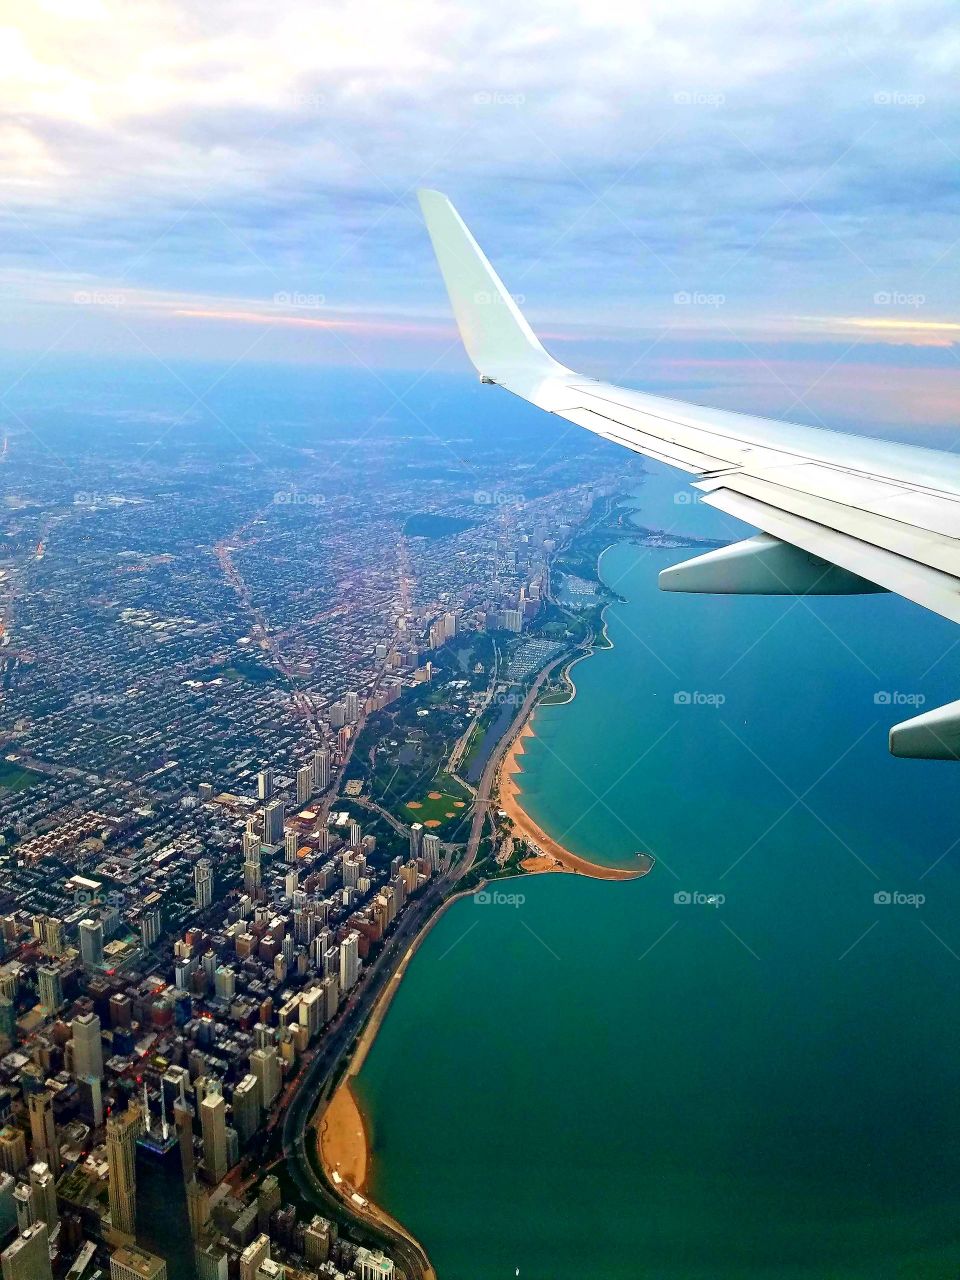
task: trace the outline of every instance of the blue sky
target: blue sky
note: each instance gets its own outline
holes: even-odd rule
[[[861,406],[922,423],[957,422],[960,238],[960,30],[947,3],[797,3],[583,0],[577,3],[313,3],[39,0],[19,6],[0,37],[3,347],[35,361],[64,354],[305,362],[411,368],[463,368],[413,195],[420,184],[448,192],[548,343],[592,372],[712,389],[715,402],[782,413],[795,381],[828,412]]]

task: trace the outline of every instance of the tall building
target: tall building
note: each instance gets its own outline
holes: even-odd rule
[[[167,1265],[163,1259],[135,1245],[124,1245],[112,1254],[110,1262],[110,1280],[167,1280]]]
[[[143,948],[148,949],[155,945],[159,939],[161,930],[161,914],[157,907],[144,911],[141,921],[141,940]]]
[[[273,791],[273,774],[272,769],[268,767],[260,771],[257,775],[257,790],[258,798],[262,801],[267,801],[272,797]]]
[[[53,1273],[49,1253],[49,1239],[46,1224],[41,1221],[31,1226],[0,1254],[0,1268],[4,1280],[52,1280]]]
[[[281,1071],[279,1058],[276,1049],[272,1047],[260,1047],[251,1052],[249,1060],[250,1072],[257,1078],[260,1105],[265,1110],[269,1110],[280,1091],[281,1081]]]
[[[46,916],[41,918],[40,929],[41,950],[45,955],[56,958],[64,954],[65,948],[65,927],[63,921],[56,917]]]
[[[348,992],[355,984],[359,975],[359,934],[354,930],[341,942],[339,952],[339,979],[341,991]]]
[[[73,1019],[71,1026],[73,1041],[73,1061],[74,1075],[79,1078],[93,1078],[102,1079],[104,1074],[100,1019],[95,1013],[87,1013]]]
[[[206,1190],[194,1177],[189,1180],[186,1185],[186,1196],[191,1235],[194,1241],[199,1241],[210,1215],[209,1196]]]
[[[127,1236],[135,1237],[136,1189],[136,1141],[142,1130],[143,1118],[139,1106],[131,1102],[126,1111],[110,1117],[107,1122],[106,1129],[109,1187],[110,1216],[114,1230]]]
[[[409,849],[411,858],[418,858],[421,854],[421,846],[424,829],[422,824],[418,823],[413,823],[410,829],[409,838]]]
[[[346,723],[351,724],[355,724],[359,717],[359,698],[357,692],[353,691],[348,691],[345,696],[344,700],[345,716]]]
[[[9,1047],[15,1045],[17,1039],[16,1022],[16,1007],[12,999],[5,996],[0,996],[0,1036],[7,1041]]]
[[[283,838],[284,818],[284,802],[278,798],[266,804],[264,808],[264,843],[270,846],[280,844]]]
[[[14,1204],[18,1231],[22,1233],[35,1223],[42,1219],[37,1207],[37,1199],[35,1189],[29,1183],[21,1183],[16,1186],[14,1193]]]
[[[45,1012],[53,1014],[64,1002],[62,983],[60,972],[55,966],[39,966],[38,971],[38,985],[40,1002]]]
[[[258,1080],[252,1073],[247,1073],[235,1087],[232,1096],[232,1118],[241,1146],[247,1145],[259,1126],[260,1120],[260,1088]]]
[[[174,1101],[173,1108],[174,1121],[177,1131],[184,1182],[188,1184],[195,1177],[195,1161],[193,1135],[193,1122],[194,1114],[193,1110],[183,1097],[179,1097]]]
[[[360,1280],[393,1280],[395,1273],[394,1262],[380,1251],[376,1251],[361,1247],[357,1251],[354,1261],[354,1265]]]
[[[219,1184],[225,1177],[229,1169],[227,1150],[226,1119],[226,1102],[222,1095],[210,1093],[202,1101],[199,1108],[203,1143],[203,1159],[208,1178],[213,1184]]]
[[[314,753],[314,773],[316,790],[321,791],[326,790],[330,783],[330,757],[327,748],[321,748]]]
[[[31,1131],[32,1151],[34,1162],[40,1161],[46,1163],[55,1176],[59,1175],[60,1165],[59,1150],[53,1111],[53,1094],[45,1089],[29,1095],[28,1105]]]
[[[201,910],[210,906],[213,900],[214,875],[213,864],[209,859],[203,858],[196,863],[194,869],[195,903],[196,907]]]
[[[6,1174],[16,1174],[26,1167],[27,1162],[26,1143],[23,1131],[11,1126],[6,1126],[0,1132],[0,1166]]]
[[[229,1270],[229,1253],[216,1242],[197,1246],[195,1253],[195,1264],[197,1276],[197,1280],[228,1280]]]
[[[296,772],[296,797],[298,806],[305,805],[312,797],[314,782],[314,772],[311,763],[298,768]]]
[[[423,835],[421,845],[421,857],[428,862],[432,872],[439,870],[441,855],[441,844],[440,839],[434,832],[428,832]]]
[[[297,831],[286,831],[284,837],[284,859],[286,864],[296,864],[299,846],[299,836]]]
[[[36,1163],[29,1169],[30,1187],[34,1193],[37,1218],[45,1222],[49,1232],[52,1233],[58,1221],[56,1186],[55,1180],[46,1164]]]
[[[240,1256],[240,1280],[257,1280],[257,1275],[261,1262],[270,1258],[270,1238],[265,1234],[261,1234],[243,1250]]]
[[[81,957],[84,968],[99,968],[103,966],[104,950],[104,929],[102,921],[88,918],[80,921],[79,930]]]
[[[315,1267],[329,1259],[332,1232],[330,1221],[316,1214],[304,1232],[304,1253],[307,1263]]]

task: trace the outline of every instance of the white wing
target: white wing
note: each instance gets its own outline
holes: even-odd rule
[[[705,493],[704,501],[764,531],[762,535],[678,565],[660,575],[663,589],[719,593],[818,594],[891,591],[960,623],[960,459],[941,452],[712,409],[640,393],[582,376],[554,360],[544,349],[449,200],[438,192],[420,191],[420,203],[466,350],[484,381],[497,384],[544,409],[626,447],[695,474],[694,486]],[[896,755],[960,759],[960,701],[892,727],[889,746]]]

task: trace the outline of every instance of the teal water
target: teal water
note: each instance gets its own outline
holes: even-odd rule
[[[416,956],[358,1081],[374,1134],[374,1195],[424,1241],[443,1280],[522,1280],[768,1278],[955,1277],[960,1269],[960,776],[951,765],[893,761],[886,752],[886,728],[913,709],[876,702],[923,695],[929,707],[958,696],[956,630],[899,600],[883,596],[811,602],[683,597],[657,592],[656,570],[691,553],[650,551],[621,544],[604,555],[603,575],[628,601],[607,611],[613,645],[575,666],[576,700],[538,711],[522,782],[530,810],[545,827],[579,853],[617,863],[649,849],[658,864],[646,880],[620,884],[549,875],[508,886],[526,896],[521,906],[459,903],[442,918]],[[728,532],[717,513],[672,501],[683,482],[666,472],[652,475],[639,497],[642,522],[704,533]],[[875,894],[924,895],[923,905],[875,902]],[[682,895],[719,895],[721,905],[682,901]]]

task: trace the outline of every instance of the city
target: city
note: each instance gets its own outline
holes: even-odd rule
[[[616,475],[601,449],[540,469],[524,491],[504,495],[471,464],[431,485],[429,504],[403,515],[409,478],[368,458],[347,492],[324,491],[301,464],[295,479],[219,475],[213,508],[196,477],[146,476],[121,444],[88,491],[65,488],[36,469],[9,489],[19,453],[26,468],[30,443],[11,434],[3,563],[2,670],[6,716],[0,797],[3,962],[0,966],[0,1158],[4,1280],[111,1275],[111,1280],[342,1277],[370,1280],[432,1273],[421,1249],[380,1220],[374,1206],[323,1164],[309,1136],[287,1141],[294,1101],[309,1116],[330,1093],[388,979],[438,908],[487,874],[516,874],[523,843],[508,861],[482,775],[540,673],[592,638],[605,597],[586,565],[621,521],[610,499]],[[156,1181],[178,1206],[167,1223],[143,1220],[144,1185]],[[569,550],[579,530],[587,540],[585,556]]]

